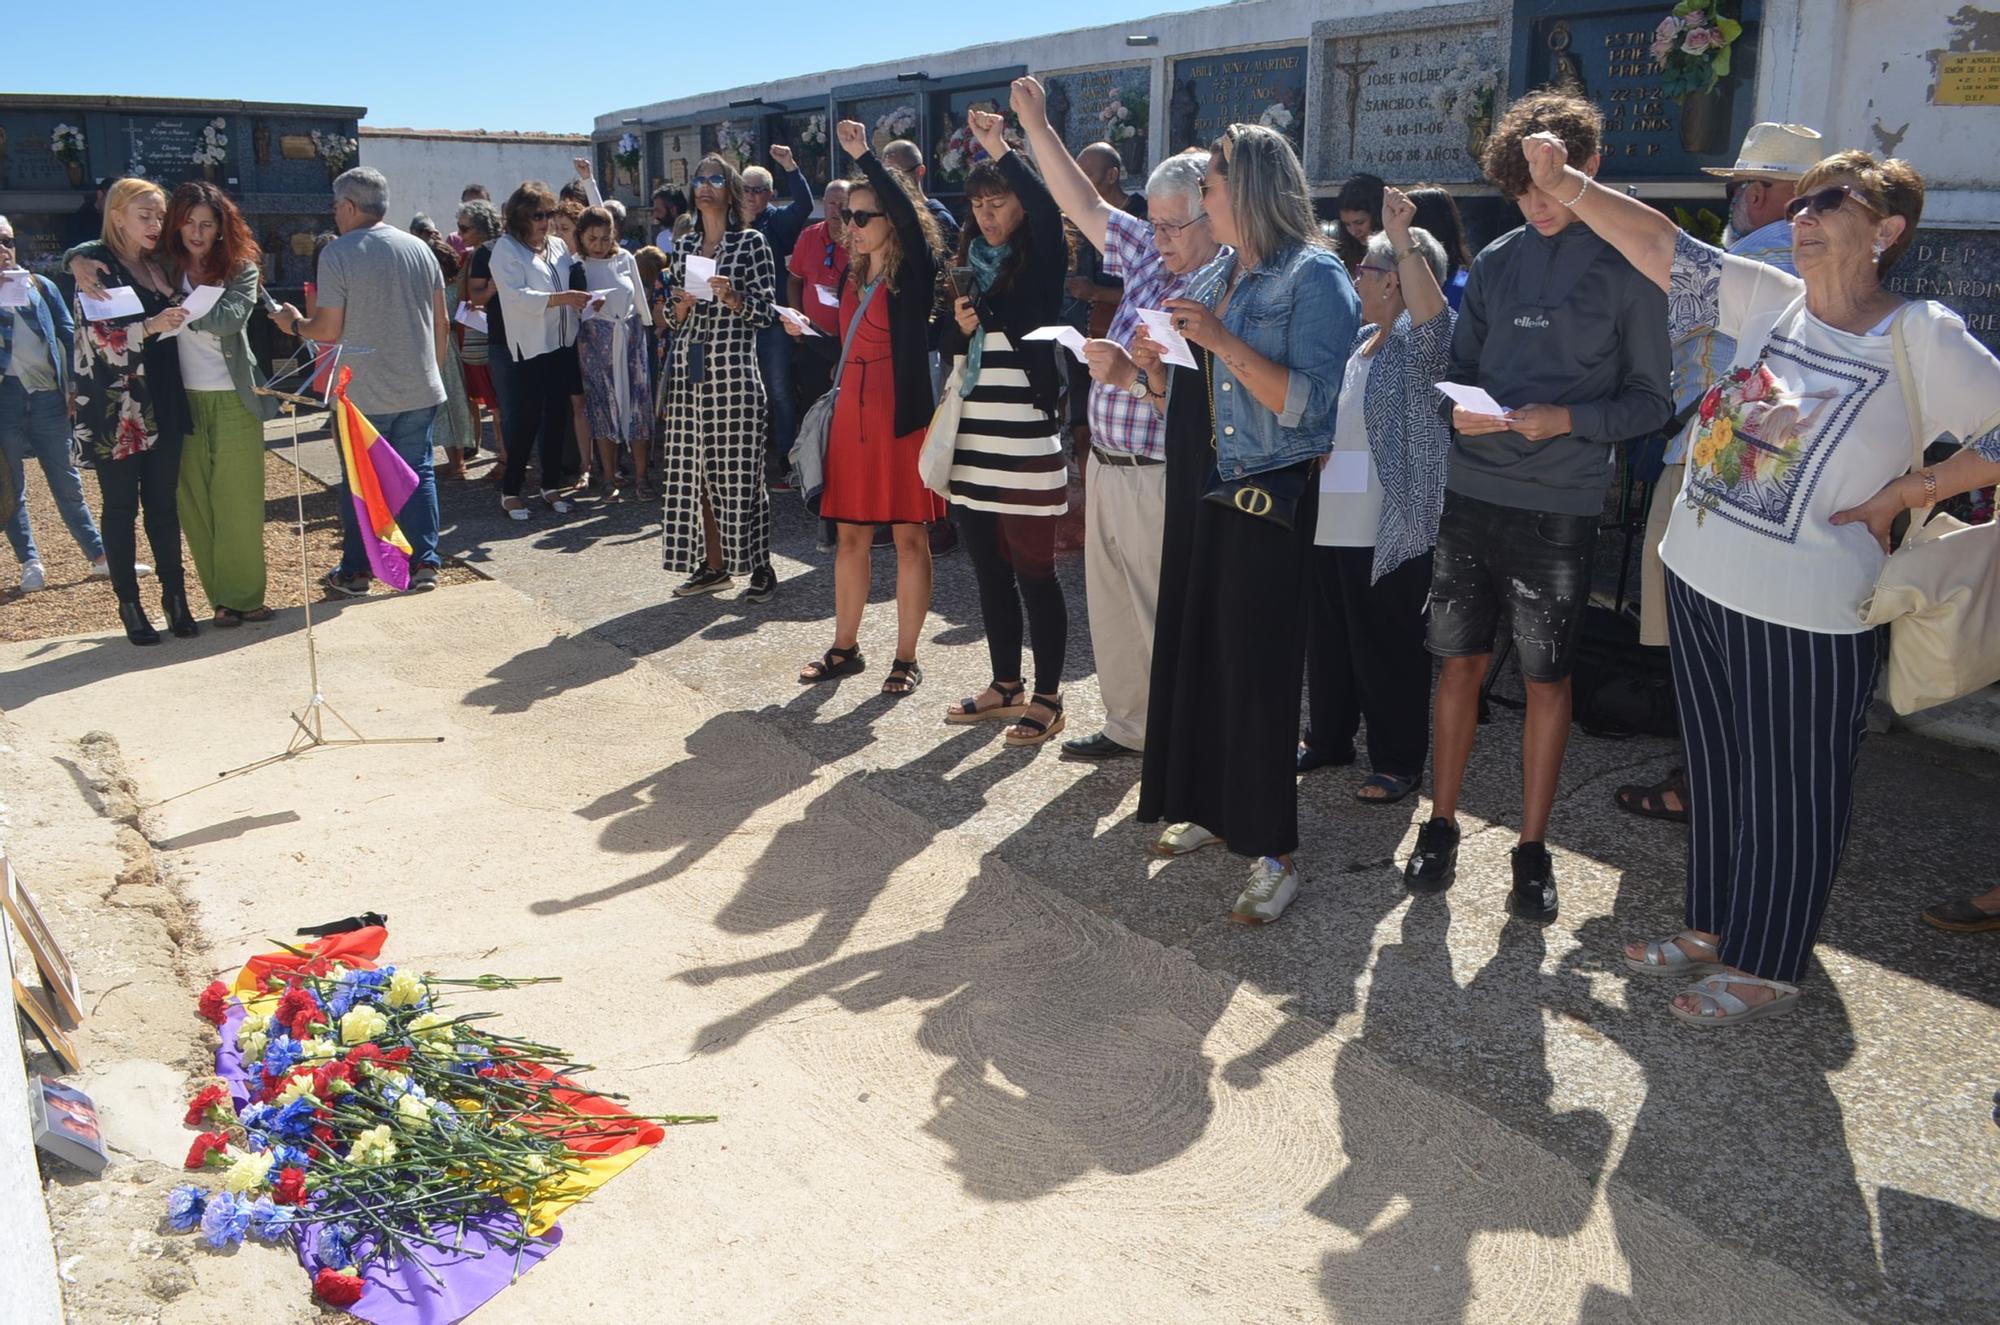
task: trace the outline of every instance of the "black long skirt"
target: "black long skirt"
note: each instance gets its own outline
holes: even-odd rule
[[[1167,498],[1146,742],[1138,816],[1140,822],[1193,822],[1224,839],[1231,852],[1251,857],[1283,855],[1298,847],[1296,761],[1305,639],[1305,574],[1316,521],[1317,482],[1309,475],[1292,530],[1201,499],[1215,478],[1204,373],[1177,368],[1173,404],[1166,423]]]

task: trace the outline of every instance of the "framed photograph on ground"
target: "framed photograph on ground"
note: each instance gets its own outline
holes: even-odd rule
[[[64,1027],[73,1028],[80,1025],[83,1018],[80,989],[75,973],[51,934],[32,898],[20,880],[7,857],[0,855],[0,905],[26,944],[49,990],[52,1008]]]
[[[63,1029],[56,1014],[53,1001],[45,989],[26,987],[16,974],[11,980],[13,1002],[65,1073],[77,1072],[81,1066],[80,1054],[74,1042]]]

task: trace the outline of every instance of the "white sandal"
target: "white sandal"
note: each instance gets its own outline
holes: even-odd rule
[[[1191,822],[1181,822],[1170,825],[1160,836],[1150,849],[1154,855],[1171,858],[1189,854],[1211,845],[1222,845],[1224,840],[1199,825]]]
[[[1643,958],[1635,958],[1621,950],[1621,956],[1627,968],[1637,974],[1655,977],[1669,976],[1685,978],[1708,975],[1726,969],[1720,961],[1713,959],[1719,956],[1716,943],[1695,936],[1691,931],[1684,931],[1673,938],[1646,944]],[[1706,960],[1688,957],[1686,948],[1693,948],[1711,954]]]
[[[1701,980],[1683,992],[1695,995],[1701,1002],[1701,1011],[1690,1013],[1670,1001],[1669,1012],[1687,1024],[1713,1027],[1737,1024],[1788,1013],[1796,1005],[1800,990],[1795,985],[1743,975],[1715,974]],[[1746,985],[1772,990],[1776,996],[1768,1002],[1750,1005],[1728,991],[1729,985]]]

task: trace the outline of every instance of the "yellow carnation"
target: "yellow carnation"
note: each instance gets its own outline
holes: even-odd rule
[[[350,1149],[349,1158],[352,1163],[363,1165],[385,1164],[393,1161],[397,1151],[397,1147],[388,1124],[380,1124],[359,1134]]]
[[[339,1052],[338,1047],[329,1041],[321,1038],[311,1038],[301,1042],[300,1063],[308,1063],[333,1060]]]
[[[385,1015],[371,1006],[363,1005],[353,1008],[341,1018],[340,1031],[342,1044],[355,1045],[375,1040],[389,1024]]]
[[[402,1120],[415,1126],[422,1127],[428,1125],[430,1118],[430,1107],[427,1101],[413,1094],[405,1093],[397,1099],[397,1113]]]
[[[231,1145],[224,1154],[230,1163],[222,1184],[229,1193],[244,1194],[266,1185],[274,1156],[269,1152],[245,1152]]]
[[[236,1041],[239,1048],[245,1048],[253,1038],[266,1035],[272,1024],[272,1019],[268,1016],[246,1016],[240,1025],[236,1035]]]
[[[397,1008],[413,1007],[424,999],[428,991],[423,981],[418,977],[400,969],[389,979],[385,1000],[390,1007]]]
[[[311,1077],[307,1074],[291,1078],[275,1099],[280,1106],[301,1098],[307,1099],[315,1104],[319,1103],[317,1097],[313,1094]]]

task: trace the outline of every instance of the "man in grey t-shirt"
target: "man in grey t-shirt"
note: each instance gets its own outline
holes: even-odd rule
[[[342,366],[353,370],[347,396],[416,473],[420,485],[396,518],[412,549],[411,589],[433,588],[440,559],[437,549],[439,516],[433,467],[432,424],[446,394],[440,369],[447,357],[448,323],[439,261],[425,243],[384,223],[389,203],[387,181],[379,171],[357,166],[334,181],[334,216],[340,237],[322,251],[318,270],[316,311],[309,319],[288,304],[273,317],[279,327],[305,339],[343,345]],[[329,588],[347,595],[367,594],[372,576],[351,500],[342,500],[343,552],[341,565],[324,579]]]

